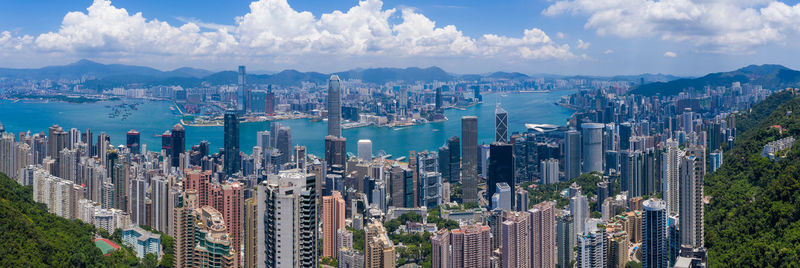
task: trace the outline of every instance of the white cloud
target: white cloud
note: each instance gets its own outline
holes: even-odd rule
[[[47,51],[76,51],[80,52],[119,53],[164,54],[188,54],[193,55],[223,53],[237,45],[234,37],[224,30],[213,32],[201,32],[199,27],[193,23],[188,23],[178,27],[174,27],[165,22],[154,19],[148,21],[139,13],[131,15],[125,9],[112,6],[110,1],[96,0],[87,10],[87,13],[79,12],[69,12],[63,19],[61,28],[56,32],[51,32],[39,35],[35,42],[36,48]]]
[[[576,46],[577,48],[585,50],[589,48],[591,44],[590,42],[584,42],[583,40],[579,39]]]
[[[673,58],[677,57],[677,54],[674,52],[670,51],[666,51],[664,54],[664,57]]]
[[[19,37],[15,37],[8,31],[0,32],[0,48],[3,48],[3,50],[21,50],[24,46],[29,44],[33,42],[33,37],[26,35]]]
[[[614,35],[628,38],[654,36],[670,41],[690,43],[704,50],[729,53],[745,52],[754,47],[770,43],[784,41],[787,34],[796,34],[800,29],[800,4],[792,6],[773,0],[660,0],[558,0],[541,13],[552,16],[563,14],[580,15],[584,14],[589,16],[584,28],[595,30],[600,35]]]
[[[614,52],[615,51],[611,49],[608,49],[602,53],[607,55],[609,54],[613,54]]]
[[[563,39],[566,37],[564,33],[560,32],[557,32],[556,36],[558,37],[556,38]]]
[[[576,58],[568,45],[555,42],[541,29],[531,28],[524,31],[521,38],[487,34],[476,38],[464,35],[455,25],[441,25],[411,8],[384,9],[382,0],[364,0],[345,11],[335,11],[317,16],[307,11],[298,11],[291,7],[286,0],[261,0],[252,2],[248,13],[235,18],[235,25],[224,25],[205,23],[195,18],[177,18],[183,25],[172,25],[154,18],[147,18],[141,13],[129,13],[126,9],[116,7],[108,0],[95,0],[86,12],[69,12],[64,16],[61,27],[57,31],[44,33],[36,37],[27,36],[15,37],[7,31],[0,34],[0,47],[32,50],[39,53],[57,53],[74,57],[104,57],[124,61],[148,56],[152,59],[163,57],[183,57],[202,60],[228,58],[245,59],[262,58],[272,62],[291,62],[296,58],[318,55],[333,55],[393,58],[402,57],[472,57],[490,60],[498,58],[540,60],[559,60]],[[590,44],[580,41],[578,46],[585,49]]]

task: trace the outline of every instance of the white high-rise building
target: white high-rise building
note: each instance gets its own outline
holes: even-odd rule
[[[146,224],[146,191],[147,185],[145,180],[139,179],[134,179],[130,181],[129,206],[129,211],[132,222],[138,225],[142,225]]]
[[[678,215],[679,211],[679,206],[680,190],[679,186],[680,174],[680,163],[684,156],[685,152],[679,149],[677,141],[669,138],[666,143],[667,147],[663,154],[662,162],[663,161],[663,185],[665,201],[667,205],[667,211],[668,215]]]
[[[542,160],[540,164],[540,172],[541,170],[540,179],[540,183],[545,184],[551,184],[559,182],[559,164],[557,159],[549,158],[551,159]]]
[[[317,245],[317,213],[315,179],[315,175],[306,173],[295,169],[280,172],[276,175],[272,175],[258,187],[259,191],[258,196],[264,195],[264,202],[259,202],[259,207],[264,203],[263,229],[266,234],[263,241],[266,254],[263,258],[257,258],[259,262],[263,259],[264,263],[257,266],[276,267],[294,266],[305,267],[317,267],[318,254]]]
[[[576,231],[576,234],[581,234],[584,230],[584,225],[586,220],[589,216],[588,203],[587,197],[581,194],[582,193],[577,193],[574,197],[570,198],[570,202],[569,206],[570,214],[573,215],[575,226],[574,230]]]
[[[372,141],[368,139],[362,139],[358,141],[357,148],[358,154],[358,158],[363,160],[366,161],[371,161],[372,159]]]
[[[580,231],[582,234],[577,235],[577,246],[576,267],[580,268],[601,267],[606,267],[607,259],[605,240],[605,229],[598,226],[603,224],[602,220],[598,219],[591,219],[585,222],[585,230]]]
[[[151,180],[152,188],[151,196],[153,213],[152,214],[153,219],[152,220],[154,226],[151,227],[168,234],[169,228],[169,220],[168,222],[169,211],[174,208],[174,205],[170,206],[169,201],[169,192],[170,190],[167,181],[160,177],[156,177]]]

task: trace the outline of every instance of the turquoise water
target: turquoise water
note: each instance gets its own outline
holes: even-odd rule
[[[355,153],[358,139],[372,139],[374,154],[381,150],[396,157],[407,155],[408,151],[434,150],[446,142],[447,138],[456,135],[461,136],[461,116],[476,115],[479,121],[479,143],[488,143],[494,140],[494,114],[496,102],[500,102],[509,115],[509,133],[525,131],[524,123],[545,123],[563,125],[572,112],[554,104],[561,96],[572,93],[572,91],[556,91],[548,93],[485,94],[483,103],[462,110],[450,109],[445,112],[448,121],[399,128],[367,127],[348,129],[343,130],[343,134],[347,139],[347,150]],[[102,131],[111,136],[112,145],[125,144],[125,133],[131,129],[137,129],[141,134],[142,144],[147,144],[148,150],[160,149],[160,138],[153,136],[163,133],[179,121],[180,117],[169,110],[170,102],[145,102],[125,120],[107,118],[111,109],[104,106],[121,103],[117,101],[77,104],[58,102],[43,103],[15,102],[0,99],[0,120],[8,132],[17,133],[24,131],[45,132],[50,125],[58,124],[67,130],[75,127],[83,132],[89,127],[95,136]],[[306,119],[279,121],[283,125],[291,127],[293,144],[306,146],[311,154],[323,155],[324,145],[323,138],[327,132],[326,122],[312,122]],[[213,152],[223,145],[223,127],[186,127],[187,148],[204,140],[210,141]],[[256,144],[256,132],[269,129],[269,122],[242,123],[240,132],[243,151],[249,153]]]

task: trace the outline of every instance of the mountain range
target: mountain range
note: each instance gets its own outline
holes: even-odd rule
[[[164,71],[149,67],[117,64],[104,64],[85,59],[70,64],[58,66],[51,66],[35,69],[22,69],[0,68],[0,78],[41,80],[42,79],[86,79],[86,87],[91,88],[108,88],[116,86],[131,84],[156,85],[178,85],[186,87],[195,87],[207,83],[213,85],[232,84],[237,82],[237,71],[228,71],[214,72],[201,69],[186,67],[168,71]],[[647,82],[670,81],[681,77],[659,74],[647,74],[609,77],[593,76],[571,76],[547,74],[538,74],[530,75],[518,72],[496,72],[480,74],[455,74],[449,73],[438,67],[433,66],[426,68],[411,67],[407,68],[362,68],[333,73],[344,79],[359,79],[367,83],[381,84],[393,81],[422,81],[426,82],[441,81],[495,79],[520,80],[535,78],[561,79],[620,80],[638,82],[642,79]],[[252,73],[247,75],[248,82],[259,84],[273,84],[283,86],[299,86],[302,82],[325,83],[331,74],[315,72],[303,72],[295,70],[284,70],[279,72],[262,72]]]
[[[683,78],[669,81],[648,83],[639,86],[629,93],[650,96],[659,94],[664,96],[671,95],[676,95],[687,89],[701,90],[706,86],[716,87],[719,86],[729,86],[735,82],[756,84],[768,88],[796,87],[800,84],[800,71],[793,70],[780,65],[773,65],[767,64],[763,65],[752,65],[729,72],[725,72],[711,73],[702,77],[694,78]]]

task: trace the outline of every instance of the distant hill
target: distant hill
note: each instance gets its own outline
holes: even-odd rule
[[[546,74],[527,74],[519,72],[496,72],[480,74],[451,74],[435,66],[424,68],[413,67],[407,68],[360,68],[334,73],[343,79],[359,79],[367,83],[382,84],[394,81],[403,81],[407,82],[420,81],[428,82],[440,81],[496,79],[523,80],[535,78],[556,79],[578,79],[628,81],[638,84],[642,79],[646,84],[637,88],[633,92],[649,95],[660,93],[664,95],[676,94],[684,88],[690,87],[701,88],[705,85],[728,85],[732,82],[758,82],[767,87],[787,84],[786,81],[800,81],[800,73],[778,65],[766,65],[758,66],[752,65],[733,72],[712,74],[699,78],[683,78],[666,74],[649,74],[610,76],[587,76],[583,75],[573,76]],[[169,71],[163,71],[148,67],[117,64],[104,64],[86,60],[81,60],[75,63],[59,66],[51,66],[35,69],[18,69],[0,68],[0,78],[45,79],[76,79],[87,78],[86,87],[93,89],[106,89],[131,84],[197,87],[205,83],[213,85],[235,84],[238,80],[236,71],[213,72],[197,68],[185,67]],[[315,72],[303,72],[295,70],[284,70],[279,72],[260,72],[248,73],[247,77],[248,83],[261,84],[273,84],[281,86],[298,86],[305,82],[325,84],[331,74]]]
[[[99,79],[104,79],[109,77],[128,76],[143,78],[147,78],[146,80],[162,79],[170,77],[200,77],[205,76],[211,73],[210,71],[186,67],[167,72],[148,67],[117,64],[103,64],[84,59],[70,64],[59,66],[50,66],[37,69],[18,69],[0,68],[0,77],[6,77],[32,79],[80,79],[84,77],[91,77]]]
[[[752,65],[730,72],[725,72],[713,73],[697,78],[689,78],[679,79],[667,82],[657,82],[640,85],[628,93],[650,96],[660,94],[665,96],[676,95],[682,92],[686,89],[692,88],[696,90],[701,90],[706,86],[729,86],[734,82],[759,84],[767,88],[772,88],[791,87],[800,85],[800,71],[793,70],[780,65]]]
[[[359,69],[336,73],[341,79],[361,79],[363,82],[381,84],[393,81],[407,81],[405,82],[422,81],[428,82],[435,81],[446,81],[453,80],[455,77],[447,73],[440,68],[433,66],[435,67],[421,68],[413,67],[404,69],[396,68],[381,68]]]
[[[710,203],[706,206],[705,217],[705,245],[708,249],[708,267],[797,267],[800,263],[800,182],[800,145],[797,141],[787,152],[785,158],[774,161],[760,155],[763,146],[769,142],[788,136],[800,139],[800,97],[788,91],[782,91],[774,94],[754,106],[750,111],[737,115],[736,122],[738,134],[733,148],[725,152],[723,164],[717,171],[705,177],[705,195],[710,196]],[[772,125],[781,125],[786,130],[780,131]]]

